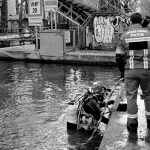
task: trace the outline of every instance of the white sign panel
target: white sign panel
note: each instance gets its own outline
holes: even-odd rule
[[[58,0],[44,0],[45,4],[45,11],[57,10],[58,8]]]
[[[29,0],[29,16],[41,16],[42,14],[42,6],[41,8],[42,4],[41,6],[41,0]]]
[[[29,0],[29,26],[40,26],[42,23],[42,5],[41,0]]]
[[[31,17],[27,18],[29,19],[29,26],[41,26],[42,22],[42,16],[40,17],[36,16],[38,17]]]
[[[71,39],[70,41],[70,31],[65,31],[65,43],[70,43]]]

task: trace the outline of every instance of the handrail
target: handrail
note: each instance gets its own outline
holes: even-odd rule
[[[35,43],[35,38],[34,31],[29,31],[29,33],[23,33],[23,34],[20,32],[18,31],[23,30],[23,28],[13,29],[15,28],[11,29],[5,28],[0,28],[0,43],[1,41],[0,46],[1,48],[6,47],[15,46],[29,44]]]
[[[64,17],[74,23],[79,26],[82,26],[80,24],[68,17],[59,11],[57,10],[55,10],[56,12]]]

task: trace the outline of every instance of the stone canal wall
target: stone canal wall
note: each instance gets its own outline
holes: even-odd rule
[[[25,45],[21,46],[18,46],[2,48],[0,50],[0,58],[3,59],[9,59],[35,61],[46,61],[60,63],[73,63],[78,64],[76,63],[83,64],[103,65],[115,65],[115,52],[98,51],[90,50],[77,50],[64,53],[63,56],[53,56],[43,55],[39,52],[43,51],[41,49],[40,51],[35,49],[35,45]]]

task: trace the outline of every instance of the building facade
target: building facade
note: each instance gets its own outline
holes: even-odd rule
[[[8,28],[8,30],[17,30],[19,26],[18,21],[19,23],[19,16],[20,4],[20,0],[0,0],[1,3],[0,3],[2,7],[0,7],[1,9],[0,8],[1,16],[1,21],[0,26],[1,30],[3,28]],[[23,6],[23,10],[24,12],[24,8]]]
[[[0,22],[1,20],[1,15],[2,17],[1,13],[2,5],[2,0],[0,0]]]
[[[118,39],[118,35],[128,28],[129,23],[128,18],[125,11],[128,11],[128,9],[124,10],[126,3],[122,4],[122,0],[111,0],[113,1],[99,0],[58,0],[58,10],[57,15],[55,21],[56,29],[75,30],[78,36],[76,41],[79,41],[80,43],[79,49],[83,49],[106,50],[112,50],[115,48],[115,44]],[[5,25],[10,29],[17,30],[19,27],[19,23],[21,19],[26,18],[28,22],[28,20],[25,16],[27,11],[27,0],[22,1],[24,5],[20,5],[21,0],[2,0],[2,14]],[[49,16],[43,15],[43,22],[45,21],[44,27],[47,27],[47,29],[53,29],[53,20],[49,18],[53,18],[53,15]],[[43,9],[43,13],[44,15],[45,10],[44,9],[44,5],[42,5]],[[73,35],[70,34],[70,39],[73,39]],[[44,0],[42,0],[42,4],[44,4]],[[19,11],[22,7],[21,12]],[[21,13],[21,18],[20,16]]]
[[[14,27],[13,26],[17,23],[15,23],[16,17],[16,1],[18,0],[1,0],[2,7],[1,8],[1,20],[0,27],[1,29],[6,28],[10,29]]]

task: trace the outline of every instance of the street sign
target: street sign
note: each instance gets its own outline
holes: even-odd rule
[[[45,7],[45,11],[57,10],[58,8],[58,0],[44,0]]]
[[[71,42],[70,37],[70,31],[65,31],[65,43],[70,43]]]
[[[29,6],[28,4],[29,10],[29,16],[28,14],[29,18],[29,26],[41,26],[42,22],[42,5],[41,0],[29,0]]]
[[[42,7],[41,0],[29,0],[29,16],[42,16]]]
[[[28,21],[29,19],[29,26],[35,26],[36,36],[36,43],[35,47],[36,45],[36,50],[38,50],[38,31],[37,26],[41,26],[42,24],[42,5],[41,0],[29,0],[28,6],[29,14]]]
[[[30,17],[28,18],[29,22],[29,26],[41,26],[42,22],[42,16],[39,16],[35,17]]]

